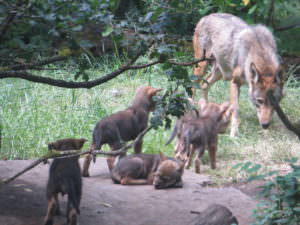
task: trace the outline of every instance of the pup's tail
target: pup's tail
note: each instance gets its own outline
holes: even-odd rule
[[[171,136],[168,141],[167,141],[165,145],[169,145],[175,137],[177,133],[178,129],[178,124],[176,123],[172,132]]]
[[[82,194],[80,193],[76,193],[76,188],[73,180],[69,178],[65,178],[64,182],[65,184],[66,190],[65,190],[68,195],[68,201],[72,204],[75,209],[78,215],[79,213],[80,215],[79,203],[80,205],[80,196],[77,196]],[[79,191],[78,189],[77,191]]]

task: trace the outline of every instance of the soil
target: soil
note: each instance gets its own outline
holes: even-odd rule
[[[203,174],[199,175],[189,171],[185,171],[183,176],[184,186],[183,188],[161,190],[156,190],[150,185],[128,186],[113,184],[109,176],[105,158],[97,158],[97,162],[91,166],[91,177],[87,178],[83,178],[83,194],[80,208],[81,212],[79,216],[79,224],[86,225],[182,225],[188,225],[198,215],[190,212],[200,212],[210,205],[216,203],[224,205],[231,210],[238,220],[240,225],[247,225],[251,223],[251,214],[257,203],[255,196],[257,192],[257,184],[244,184],[219,188],[215,188],[204,186],[209,182],[209,177]],[[9,184],[0,186],[0,225],[41,225],[46,212],[47,203],[45,193],[45,188],[48,176],[49,164],[45,165],[41,164],[18,178]],[[33,161],[27,160],[14,160],[10,161],[0,161],[0,179],[6,178],[17,172],[31,163]],[[65,224],[65,215],[55,217],[55,224],[60,225]],[[60,199],[61,205],[61,209],[65,210],[67,197]]]

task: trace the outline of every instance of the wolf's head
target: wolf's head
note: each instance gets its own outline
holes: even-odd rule
[[[157,170],[154,175],[154,179],[153,184],[155,188],[156,189],[175,188],[182,187],[183,185],[182,180],[181,178],[184,170],[184,166],[183,163],[173,159],[167,159],[161,152],[160,154],[161,161],[160,163]]]
[[[256,107],[257,111],[257,116],[260,124],[265,130],[269,127],[272,117],[273,112],[273,108],[270,103],[267,97],[267,91],[270,89],[274,90],[274,96],[279,103],[283,95],[283,87],[284,81],[283,74],[283,70],[279,65],[276,69],[270,65],[258,63],[257,64],[251,63],[250,68],[251,78],[251,82],[249,85],[249,93],[251,100]]]

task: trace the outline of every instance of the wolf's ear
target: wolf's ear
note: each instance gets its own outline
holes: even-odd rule
[[[275,81],[278,85],[282,85],[284,81],[284,70],[282,66],[280,66],[280,67],[275,75]]]
[[[251,75],[251,79],[254,83],[258,83],[260,76],[256,67],[254,64],[255,63],[251,63],[250,68]]]
[[[163,161],[167,160],[167,157],[160,151],[159,153],[161,161]]]

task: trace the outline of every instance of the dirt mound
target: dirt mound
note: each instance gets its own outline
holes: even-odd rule
[[[151,186],[125,186],[113,184],[109,176],[105,159],[98,158],[96,164],[91,165],[91,178],[83,178],[83,193],[81,205],[81,213],[79,217],[79,223],[83,225],[94,225],[98,224],[109,225],[181,225],[188,224],[197,215],[189,213],[192,211],[202,211],[209,205],[215,203],[221,204],[229,208],[237,218],[240,225],[248,225],[251,220],[251,214],[256,205],[256,201],[236,188],[231,187],[221,188],[202,187],[209,180],[207,176],[196,174],[190,171],[185,171],[183,179],[184,183],[184,187],[178,189],[156,190]],[[45,194],[45,190],[48,174],[49,165],[39,165],[16,180],[8,185],[0,186],[0,225],[41,225],[45,215],[47,202]],[[16,160],[14,161],[0,161],[0,178],[8,177],[32,162],[28,160]],[[55,219],[55,224],[64,224],[65,220],[64,215]],[[61,202],[61,209],[65,211],[66,201],[66,196]]]

